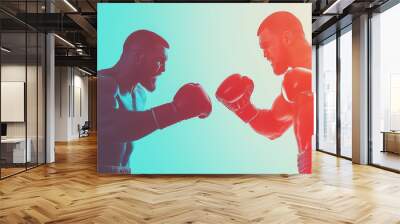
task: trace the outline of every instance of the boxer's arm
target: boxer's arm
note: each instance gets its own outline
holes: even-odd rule
[[[254,119],[249,122],[250,126],[258,133],[272,140],[280,136],[292,125],[293,121],[293,105],[289,103],[285,100],[281,94],[275,99],[271,109],[259,109],[257,115]]]
[[[114,99],[114,95],[103,96],[100,105],[99,121],[101,126],[100,136],[118,142],[123,142],[137,140],[159,129],[160,127],[156,120],[154,112],[152,110],[142,111],[129,111],[121,109],[117,110],[113,109]],[[162,108],[162,114],[157,116],[163,116],[162,118],[165,123],[164,127],[171,125],[180,121],[179,117],[175,116],[171,116],[175,113],[173,106],[166,104],[156,108]]]
[[[108,116],[103,113],[101,121],[103,129],[101,129],[102,137],[107,137],[111,138],[115,141],[122,142],[131,141],[139,139],[159,129],[155,122],[151,110],[147,111],[139,112],[131,111],[116,111],[112,113],[107,113],[111,115],[110,119],[103,116]],[[179,119],[175,119],[170,123],[173,124],[179,121]],[[173,117],[170,118],[173,119]]]
[[[116,90],[116,83],[110,76],[100,76],[98,79],[98,109],[99,113],[98,117],[99,125],[99,136],[103,141],[123,142],[135,140],[139,139],[153,132],[158,129],[158,127],[154,120],[154,116],[152,110],[144,111],[129,111],[121,108],[117,110],[115,109],[115,101],[114,94]],[[173,120],[173,117],[169,118]],[[170,122],[176,121],[174,120]]]
[[[158,129],[162,129],[181,121],[195,117],[204,118],[208,116],[212,109],[211,103],[207,95],[199,84],[191,83],[183,85],[174,96],[173,101],[153,108],[146,111],[130,111],[123,109],[121,100],[117,97],[118,106],[120,107],[118,110],[114,109],[116,105],[114,95],[115,90],[103,80],[101,85],[105,85],[99,91],[100,95],[99,100],[99,105],[101,129],[100,136],[107,140],[121,142],[136,140],[141,138],[149,134]]]

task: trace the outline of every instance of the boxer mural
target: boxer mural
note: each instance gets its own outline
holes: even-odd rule
[[[119,60],[113,67],[98,71],[98,104],[99,116],[98,123],[99,127],[98,140],[98,173],[133,173],[128,162],[134,148],[134,141],[139,139],[157,130],[162,129],[187,119],[198,117],[205,118],[211,113],[212,107],[208,96],[200,85],[195,83],[189,83],[182,86],[173,97],[172,101],[144,111],[145,91],[152,92],[156,90],[156,80],[165,70],[165,64],[167,60],[166,51],[169,47],[167,41],[155,33],[147,30],[139,30],[130,34],[125,41],[122,54]]]
[[[166,174],[290,174],[311,172],[311,141],[313,133],[313,96],[311,80],[311,53],[312,9],[311,4],[162,4],[119,4],[99,3],[98,8],[98,46],[97,57],[98,77],[97,82],[98,106],[97,121],[98,173]]]
[[[312,75],[311,68],[312,64],[311,51],[311,47],[305,38],[302,26],[300,22],[293,14],[283,11],[273,13],[269,16],[261,23],[257,32],[259,39],[259,43],[265,57],[271,64],[274,73],[279,76],[283,76],[281,92],[274,101],[271,109],[258,109],[251,103],[251,96],[254,88],[254,84],[250,77],[238,74],[234,74],[225,79],[216,91],[216,97],[221,102],[230,110],[236,114],[243,122],[248,123],[255,132],[273,140],[279,137],[293,126],[297,142],[298,150],[298,169],[299,173],[311,173],[311,158],[313,127],[313,108]],[[260,84],[260,88],[268,88],[266,83],[264,87]]]

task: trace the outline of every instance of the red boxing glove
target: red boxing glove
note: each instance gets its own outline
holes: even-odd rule
[[[182,119],[188,119],[194,117],[205,118],[212,112],[212,107],[210,99],[206,92],[203,89],[200,84],[194,83],[188,83],[183,86],[179,89],[175,95],[172,103],[176,108],[177,111],[180,115]]]
[[[258,112],[256,108],[251,104],[250,98],[254,88],[254,82],[246,76],[242,76],[239,74],[233,74],[224,80],[221,84],[217,90],[216,94],[216,98],[222,103],[230,110],[232,111],[238,116],[245,122],[248,123],[257,116]]]

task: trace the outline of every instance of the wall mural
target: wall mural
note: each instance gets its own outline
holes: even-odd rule
[[[98,5],[98,173],[146,174],[246,174],[311,173],[311,160],[313,128],[313,100],[311,62],[311,4],[268,4],[264,3],[238,4],[103,4]]]

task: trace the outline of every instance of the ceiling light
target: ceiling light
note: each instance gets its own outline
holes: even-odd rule
[[[337,0],[332,4],[328,7],[328,8],[324,10],[322,14],[326,14],[331,13],[331,12],[334,8],[335,10],[337,6],[340,1],[341,0]]]
[[[78,70],[79,70],[84,73],[88,75],[92,76],[93,74],[85,70],[78,67],[77,66]]]
[[[77,48],[76,51],[78,55],[83,55],[83,49],[79,48]]]
[[[67,1],[69,0],[64,0],[64,3],[68,5],[74,12],[78,12],[78,10],[69,2]]]
[[[1,47],[1,51],[3,51],[7,53],[10,53],[12,51],[4,47]]]
[[[75,48],[75,45],[74,45],[70,42],[60,36],[56,34],[53,35],[62,41],[66,44],[73,48]]]
[[[322,14],[342,14],[344,9],[346,8],[356,0],[337,0],[331,4],[328,8],[324,10]]]

